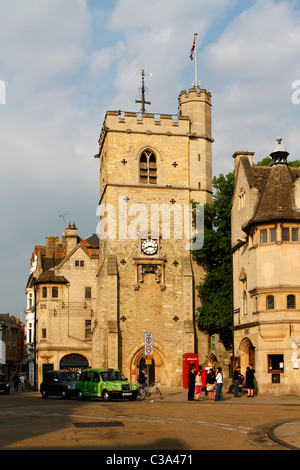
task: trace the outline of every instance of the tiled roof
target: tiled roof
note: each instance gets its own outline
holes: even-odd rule
[[[51,269],[47,271],[42,273],[39,277],[36,282],[38,284],[50,283],[51,284],[68,284],[69,281],[63,276],[57,276],[54,271],[55,270]]]
[[[251,220],[246,223],[243,228],[259,223],[275,221],[300,221],[300,211],[296,210],[293,193],[293,184],[296,179],[300,177],[300,169],[289,167],[284,164],[279,164],[269,167],[251,166],[248,159],[241,159],[250,187],[256,187],[259,191],[259,195],[254,214]]]

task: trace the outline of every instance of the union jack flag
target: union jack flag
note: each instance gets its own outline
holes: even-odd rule
[[[193,56],[196,44],[196,37],[194,37],[194,39],[190,54],[190,59],[193,60]]]

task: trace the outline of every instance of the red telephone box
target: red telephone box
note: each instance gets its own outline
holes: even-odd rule
[[[188,375],[190,370],[194,367],[195,367],[196,372],[199,368],[199,366],[198,361],[199,363],[198,355],[194,353],[187,353],[183,355],[183,388],[188,388]]]

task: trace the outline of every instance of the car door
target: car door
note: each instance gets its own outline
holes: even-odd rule
[[[92,388],[92,371],[86,371],[85,375],[84,388],[84,395],[89,396],[91,396]]]
[[[97,396],[101,396],[100,391],[100,375],[98,371],[93,371],[93,375],[91,391],[92,396],[99,397]]]
[[[48,394],[50,395],[59,396],[60,394],[60,387],[59,378],[57,373],[53,373],[52,375],[51,373],[51,378],[52,378],[50,386],[51,393]]]

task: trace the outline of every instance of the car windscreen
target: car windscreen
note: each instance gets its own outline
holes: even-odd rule
[[[126,380],[126,379],[122,372],[118,371],[109,371],[105,372],[100,372],[101,377],[103,381],[107,381],[122,380]]]
[[[62,381],[78,381],[79,377],[79,374],[76,372],[60,372],[59,375],[59,379]]]

